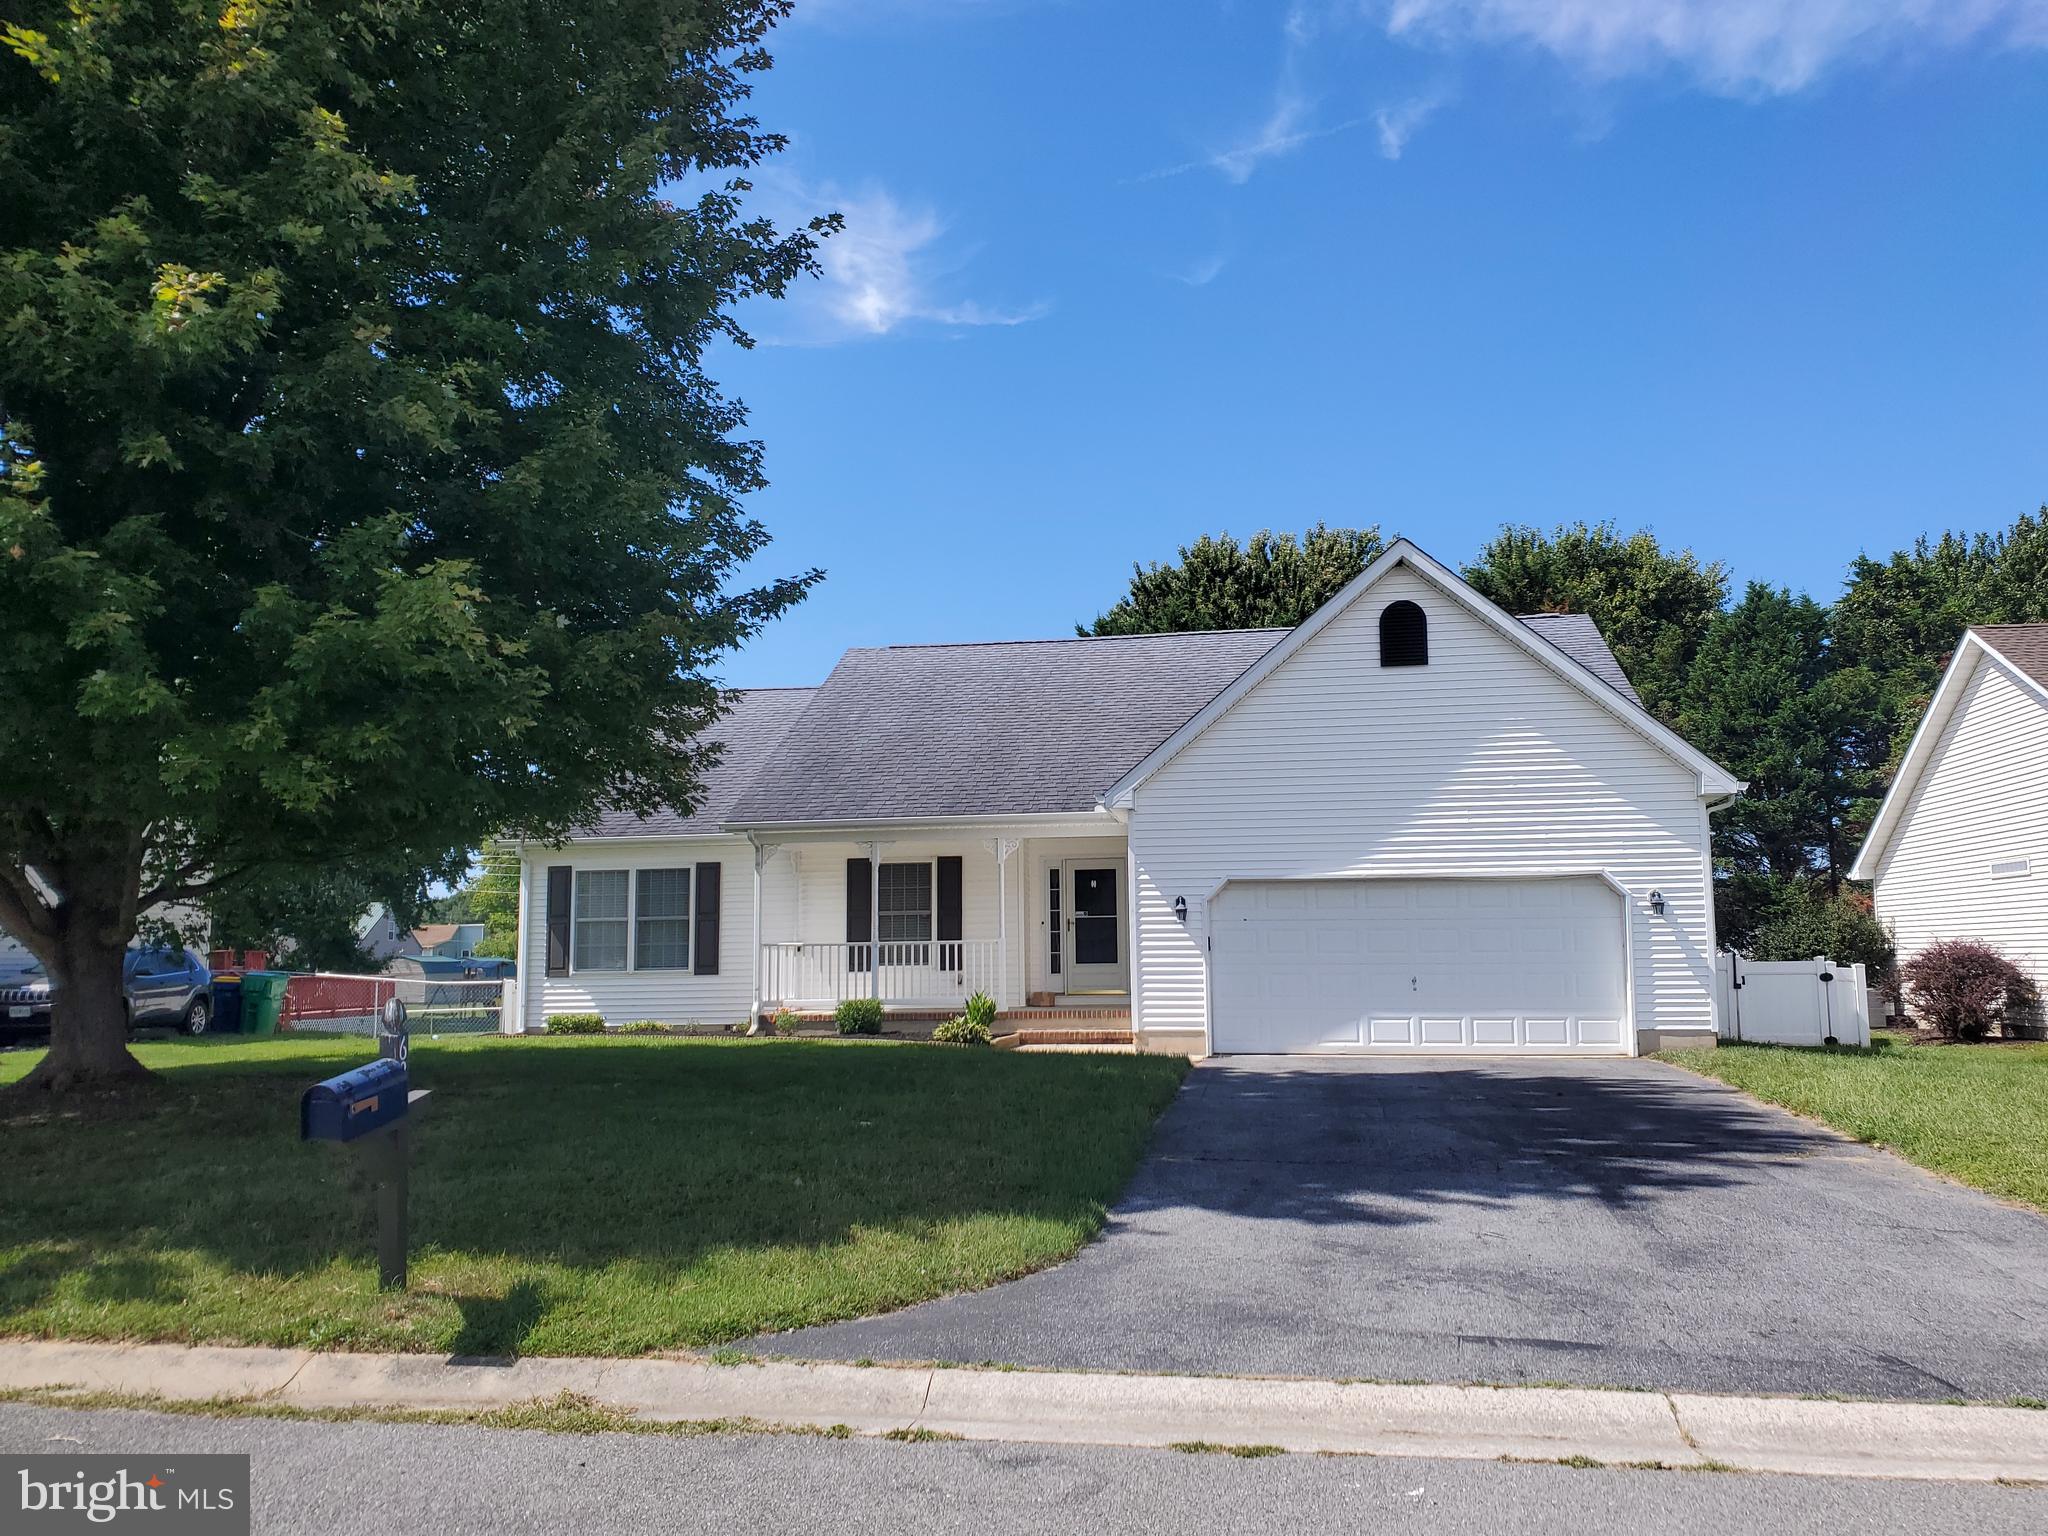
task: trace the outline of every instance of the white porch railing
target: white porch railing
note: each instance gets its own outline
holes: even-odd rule
[[[1000,947],[998,941],[930,941],[859,943],[771,943],[762,945],[763,1005],[787,1007],[828,1007],[848,998],[878,997],[886,1003],[937,1006],[956,1006],[977,990],[996,997]]]

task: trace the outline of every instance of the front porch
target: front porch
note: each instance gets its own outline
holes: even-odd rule
[[[980,837],[919,833],[853,838],[817,834],[771,842],[765,833],[755,835],[756,1018],[793,1012],[803,1021],[822,1020],[847,999],[878,999],[895,1024],[933,1023],[959,1015],[970,995],[985,993],[998,1004],[999,1032],[1088,1026],[1129,1034],[1131,921],[1127,850],[1119,828],[1092,817],[1073,827],[1001,829]]]

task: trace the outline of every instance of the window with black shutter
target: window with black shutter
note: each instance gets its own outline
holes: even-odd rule
[[[960,972],[965,970],[963,919],[963,859],[958,856],[940,856],[935,860],[936,878],[935,936],[939,946],[938,968],[943,971]]]
[[[848,967],[850,971],[865,972],[871,968],[873,932],[872,915],[872,865],[868,858],[851,858],[847,860],[846,881],[846,941],[848,945]]]
[[[545,972],[549,975],[566,975],[570,967],[570,955],[572,866],[548,866],[546,873],[545,923],[546,939]]]
[[[721,878],[723,869],[717,861],[696,864],[696,915],[694,975],[718,975],[720,966]]]

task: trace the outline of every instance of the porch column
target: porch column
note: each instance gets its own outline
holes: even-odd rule
[[[755,1035],[762,1032],[761,1012],[764,992],[765,938],[763,931],[763,868],[774,855],[779,845],[757,843],[749,833],[749,840],[753,850],[752,904],[752,938],[751,942],[752,976],[751,1001],[748,1034]]]
[[[880,940],[879,875],[882,852],[886,844],[878,840],[867,844],[871,881],[869,923],[871,993],[878,1001],[883,1000],[882,983],[882,956]]]
[[[1020,847],[1020,840],[997,837],[984,840],[984,846],[993,853],[996,864],[998,895],[998,967],[995,996],[999,1010],[1007,1006],[1006,994],[1008,981],[1007,906],[1007,860]]]

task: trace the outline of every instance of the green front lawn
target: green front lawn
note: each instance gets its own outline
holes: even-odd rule
[[[413,1050],[413,1085],[434,1090],[434,1106],[414,1136],[412,1290],[397,1296],[376,1290],[370,1202],[347,1152],[298,1142],[297,1099],[304,1085],[365,1060],[363,1041],[193,1041],[137,1048],[166,1086],[140,1109],[103,1118],[23,1116],[0,1122],[0,1334],[490,1353],[621,1354],[713,1344],[768,1330],[859,1316],[1018,1275],[1069,1256],[1098,1229],[1187,1066],[1169,1057],[1027,1055],[888,1043],[681,1040],[643,1037],[422,1043]],[[36,1053],[0,1054],[0,1085],[26,1074]]]
[[[1669,1053],[1667,1059],[1728,1082],[1767,1101],[1820,1120],[1857,1139],[1885,1147],[1917,1163],[1999,1196],[2048,1210],[2048,1045],[1924,1046],[1882,1039],[1870,1050],[1816,1050],[1726,1043],[1716,1050]]]

